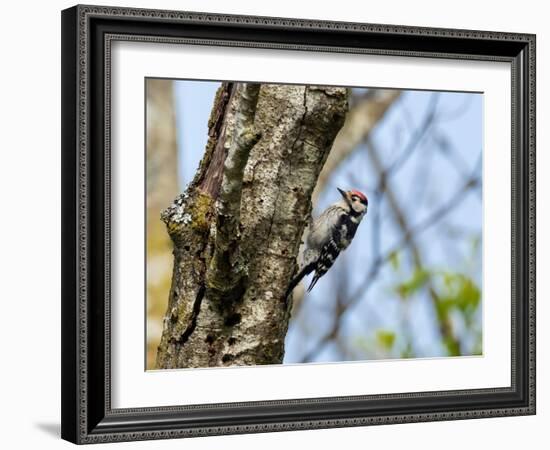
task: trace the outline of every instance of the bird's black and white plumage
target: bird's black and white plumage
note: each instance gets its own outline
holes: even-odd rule
[[[307,290],[309,292],[317,282],[330,268],[340,253],[348,247],[353,239],[360,223],[367,212],[368,206],[367,196],[356,190],[345,191],[338,189],[342,196],[341,200],[328,207],[312,224],[307,238],[303,266],[299,272],[289,285],[287,292],[287,297],[304,276],[314,271],[316,272]]]

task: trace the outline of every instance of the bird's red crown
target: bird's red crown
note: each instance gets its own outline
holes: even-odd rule
[[[368,201],[367,197],[361,192],[357,190],[351,190],[351,193],[354,195],[358,196],[363,202],[367,203]]]

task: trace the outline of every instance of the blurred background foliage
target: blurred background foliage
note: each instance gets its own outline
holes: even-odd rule
[[[369,211],[352,244],[307,296],[302,285],[295,290],[293,311],[286,342],[284,363],[326,362],[383,359],[482,355],[482,94],[353,88],[350,92],[350,110],[321,175],[313,197],[314,217],[340,197],[335,187],[362,190],[369,197]],[[218,82],[178,81],[148,79],[147,88],[147,368],[153,368],[170,286],[172,264],[171,245],[158,215],[192,179],[204,151],[207,135],[207,122]]]

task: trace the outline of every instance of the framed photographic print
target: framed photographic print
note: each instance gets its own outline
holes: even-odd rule
[[[89,6],[76,6],[62,12],[62,227],[62,437],[76,443],[87,443],[535,414],[535,35]]]

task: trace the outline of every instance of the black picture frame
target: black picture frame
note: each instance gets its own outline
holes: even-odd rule
[[[89,443],[367,425],[535,414],[535,35],[525,34],[288,19],[78,5],[62,12],[62,438],[77,443]],[[285,400],[243,403],[123,409],[112,409],[110,397],[110,197],[109,110],[110,88],[110,45],[113,40],[139,40],[149,42],[192,42],[198,44],[375,54],[510,62],[512,67],[512,193],[511,221],[512,225],[512,382],[510,387],[466,390]]]

